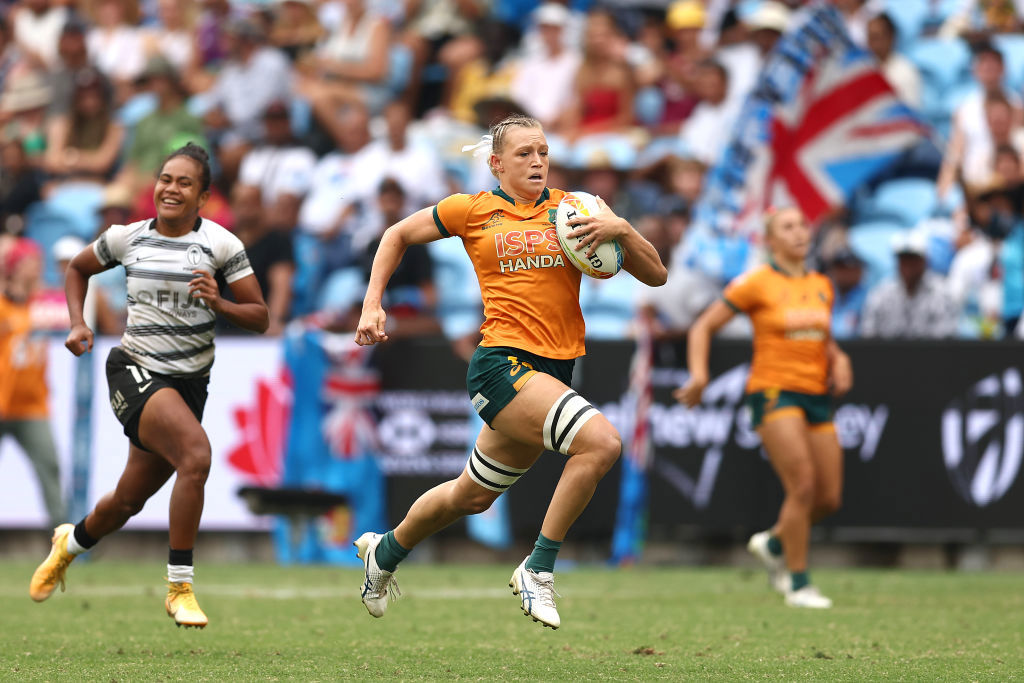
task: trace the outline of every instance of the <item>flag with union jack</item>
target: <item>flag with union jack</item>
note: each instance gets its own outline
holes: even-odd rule
[[[767,59],[754,89],[745,102],[721,160],[710,170],[701,202],[695,208],[695,225],[689,237],[688,261],[700,268],[699,252],[723,248],[722,238],[745,240],[760,233],[762,213],[770,206],[797,205],[812,222],[845,203],[853,192],[894,163],[910,147],[923,140],[927,130],[915,112],[900,101],[873,57],[851,41],[839,12],[829,4],[819,4],[801,27],[783,36]],[[702,259],[723,272],[708,273],[729,280],[749,265],[734,258]]]

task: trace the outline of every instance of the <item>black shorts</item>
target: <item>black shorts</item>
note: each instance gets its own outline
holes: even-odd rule
[[[123,424],[125,434],[135,446],[148,450],[139,440],[138,427],[142,409],[151,396],[160,389],[169,388],[176,390],[197,419],[201,421],[208,394],[207,389],[209,374],[193,376],[178,376],[158,374],[141,368],[121,347],[115,346],[109,353],[106,364],[106,370],[111,406],[117,419]]]

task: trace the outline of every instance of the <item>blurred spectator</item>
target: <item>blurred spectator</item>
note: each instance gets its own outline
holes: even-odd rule
[[[583,59],[577,72],[572,100],[561,125],[561,134],[571,141],[587,135],[627,132],[634,120],[633,107],[635,88],[633,74],[622,50],[622,37],[612,15],[606,11],[594,10],[588,17],[584,38]]]
[[[956,178],[956,170],[961,161],[985,155],[992,144],[986,111],[986,101],[991,97],[1002,97],[1008,101],[1015,112],[1021,110],[1022,102],[1017,94],[1004,90],[1003,81],[1005,73],[1003,54],[990,44],[984,43],[974,49],[973,74],[979,88],[967,96],[953,114],[952,131],[938,181],[938,191],[941,198],[951,189]]]
[[[556,5],[565,8],[568,12],[561,35],[564,46],[569,51],[578,53],[582,51],[583,36],[588,20],[588,7],[598,4],[587,0],[542,0],[529,3],[530,7],[518,17],[523,23],[519,49],[523,56],[533,55],[544,52],[544,44],[545,40],[542,35],[542,27],[537,23],[538,11],[545,5]],[[502,22],[507,26],[509,22]]]
[[[228,33],[233,20],[242,18],[234,10],[229,0],[200,0],[200,12],[195,31],[195,42],[198,64],[201,69],[214,71],[220,68],[230,55],[230,40]],[[199,86],[199,90],[206,90],[212,82]]]
[[[66,115],[70,110],[78,75],[91,68],[86,40],[87,26],[79,20],[72,18],[63,25],[58,44],[58,58],[50,72],[50,83],[53,90],[53,100],[48,113],[52,116]]]
[[[413,244],[408,246],[399,264],[385,287],[383,305],[388,314],[392,332],[403,336],[440,333],[441,329],[434,312],[437,304],[437,295],[434,285],[432,264],[427,246],[423,244]],[[377,221],[372,230],[373,236],[362,252],[360,260],[364,282],[368,280],[373,260],[385,230],[406,216],[406,197],[402,184],[392,178],[384,178],[380,184],[375,197]]]
[[[52,100],[52,89],[39,71],[24,71],[12,76],[7,82],[3,93],[0,97],[0,121],[4,122],[2,138],[7,139],[21,139],[24,151],[33,165],[40,165],[47,145],[46,111]]]
[[[8,21],[0,14],[0,93],[4,89],[6,81],[10,74],[19,68],[28,68],[28,64],[23,51],[13,39]]]
[[[161,57],[171,63],[177,72],[187,78],[197,63],[195,44],[197,10],[193,0],[157,0],[158,25],[143,29],[142,34],[143,51],[147,59]]]
[[[150,184],[154,175],[171,149],[176,149],[191,140],[205,147],[202,122],[185,107],[186,94],[178,73],[173,64],[160,54],[149,57],[145,70],[140,77],[140,85],[154,93],[157,99],[157,107],[140,120],[135,127],[131,143],[125,156],[125,164],[119,180],[137,190]]]
[[[95,331],[99,334],[119,336],[123,333],[126,324],[127,312],[127,286],[124,268],[110,268],[90,278],[89,297],[93,299],[96,326]],[[105,187],[99,208],[100,222],[96,238],[112,225],[125,225],[130,223],[133,199],[131,190],[124,185],[112,184]],[[152,199],[148,199],[149,214],[152,212]]]
[[[409,0],[405,3],[406,25],[400,40],[412,51],[413,64],[408,96],[418,116],[442,104],[442,89],[436,86],[445,73],[455,73],[466,63],[479,56],[482,47],[474,35],[475,24],[486,16],[488,2],[484,0]],[[427,88],[422,86],[430,68],[434,71]]]
[[[955,6],[955,11],[950,14],[940,29],[940,35],[947,38],[962,35],[1019,32],[1021,27],[1021,18],[1024,14],[1024,4],[1019,0],[960,0]]]
[[[515,75],[515,62],[508,56],[514,43],[506,26],[490,20],[484,20],[478,27],[478,38],[481,43],[481,55],[465,64],[451,75],[448,107],[455,118],[468,123],[480,123],[485,126],[490,125],[491,121],[479,122],[476,105],[486,99],[510,97],[512,81]]]
[[[1015,185],[1023,181],[1021,151],[1018,147],[1010,144],[1001,144],[995,149],[994,174],[995,180],[1004,184]]]
[[[563,34],[571,16],[566,6],[547,2],[535,11],[535,18],[542,43],[540,51],[533,53],[527,52],[517,63],[510,90],[512,99],[523,106],[527,113],[536,118],[546,127],[552,125],[569,104],[574,80],[580,64],[580,56],[577,51],[567,48],[563,39]]]
[[[0,295],[0,377],[0,437],[10,435],[17,441],[34,467],[51,524],[56,525],[66,519],[57,456],[49,422],[48,395],[46,376],[48,346],[45,329],[41,329],[33,311],[34,300],[42,286],[42,253],[37,243],[20,237],[4,253],[3,291]]]
[[[410,139],[408,129],[411,117],[409,106],[403,100],[396,100],[388,104],[384,112],[386,131],[383,137],[372,142],[358,154],[358,186],[353,192],[360,198],[376,197],[383,180],[389,177],[401,185],[406,202],[405,211],[411,213],[427,205],[433,204],[449,193],[445,180],[445,174],[437,154],[431,146],[415,143]]]
[[[114,84],[118,102],[124,102],[129,95],[134,81],[144,69],[146,56],[142,31],[138,28],[139,14],[138,2],[131,0],[92,0],[89,7],[94,26],[87,35],[87,44],[91,60],[107,77]]]
[[[836,339],[850,339],[858,336],[860,319],[869,292],[863,281],[864,262],[851,248],[845,247],[837,250],[828,262],[828,274],[834,286],[834,298],[832,316],[832,336]]]
[[[681,129],[680,136],[688,154],[709,166],[716,162],[724,149],[740,111],[742,101],[729,98],[728,73],[722,65],[712,60],[705,60],[698,67],[697,92],[701,100]]]
[[[690,115],[699,101],[695,91],[697,64],[707,56],[698,39],[705,24],[705,10],[698,0],[679,0],[668,7],[665,22],[665,27],[673,48],[664,56],[664,68],[661,77],[656,85],[661,98],[661,114],[653,131],[658,135],[677,135],[680,126]]]
[[[40,200],[43,178],[41,171],[30,164],[21,140],[18,137],[0,141],[0,231],[19,235],[25,225],[23,215],[32,204]]]
[[[208,107],[204,120],[217,147],[223,175],[228,183],[234,181],[242,158],[253,142],[261,137],[263,132],[262,119],[265,108],[274,101],[289,101],[292,85],[290,67],[286,57],[279,50],[265,45],[265,34],[263,28],[253,20],[232,20],[228,28],[229,59],[220,71],[212,90],[206,94]]]
[[[927,268],[927,241],[923,234],[912,231],[896,235],[891,246],[898,261],[898,275],[880,283],[869,293],[864,308],[860,334],[865,337],[894,338],[926,338],[935,339],[952,337],[956,333],[959,311],[944,279]]]
[[[344,0],[345,14],[341,22],[314,51],[309,71],[297,83],[297,91],[310,99],[326,95],[332,98],[336,105],[347,103],[359,103],[368,107],[372,113],[379,113],[392,95],[386,82],[389,74],[391,30],[386,18],[370,8],[365,0]]]
[[[14,38],[23,50],[33,68],[49,68],[56,64],[58,39],[62,28],[68,17],[68,9],[63,4],[47,0],[23,0],[17,7],[13,8],[10,15]]]
[[[1018,155],[1024,151],[1024,128],[1018,122],[1019,111],[1015,111],[1009,100],[1001,93],[994,93],[987,96],[984,102],[984,111],[987,135],[987,139],[972,145],[955,146],[951,144],[943,163],[941,183],[950,183],[949,175],[959,170],[959,176],[968,187],[990,185],[996,172],[997,149],[1008,147],[1016,151]]]
[[[908,59],[895,51],[896,27],[889,15],[884,12],[870,19],[867,26],[867,44],[870,51],[875,55],[882,67],[883,74],[903,102],[916,109],[921,105],[921,78],[916,66]]]
[[[260,189],[256,186],[240,184],[233,189],[231,204],[235,219],[234,232],[242,241],[269,310],[270,325],[266,333],[275,336],[281,333],[289,317],[291,306],[293,280],[295,272],[295,261],[291,234],[287,231],[272,227],[268,224],[261,200]],[[222,296],[231,297],[230,289],[222,286]]]
[[[94,70],[87,70],[77,75],[70,113],[54,118],[49,127],[45,160],[45,170],[54,178],[61,181],[80,180],[103,183],[114,171],[124,139],[124,129],[114,116],[109,85],[100,73]]]
[[[293,229],[297,223],[301,201],[309,190],[316,159],[311,150],[297,141],[293,136],[287,105],[279,100],[270,104],[264,112],[263,119],[265,129],[263,140],[247,153],[241,163],[238,182],[259,188],[268,223],[275,227]]]
[[[763,0],[751,11],[739,17],[741,29],[745,29],[746,35],[744,39],[738,42],[724,46],[715,53],[714,59],[726,67],[729,77],[729,99],[743,99],[754,87],[765,59],[788,28],[796,22],[787,6],[775,0]]]
[[[270,43],[284,52],[293,63],[302,59],[312,52],[317,44],[324,37],[324,30],[319,21],[314,3],[310,0],[278,0],[274,9],[274,18],[270,33]]]

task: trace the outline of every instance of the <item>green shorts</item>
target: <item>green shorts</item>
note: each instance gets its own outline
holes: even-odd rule
[[[832,410],[831,397],[826,394],[810,394],[774,389],[767,389],[748,394],[745,399],[751,413],[751,425],[755,428],[768,421],[791,415],[802,415],[809,425],[815,428],[832,427]]]
[[[489,426],[494,418],[516,395],[529,378],[538,372],[550,375],[569,386],[576,359],[562,360],[551,359],[510,347],[480,347],[475,351],[469,365],[467,376],[467,388],[474,409]]]

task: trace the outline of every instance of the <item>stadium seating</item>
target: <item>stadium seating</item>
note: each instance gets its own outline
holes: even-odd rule
[[[866,263],[864,278],[865,283],[869,288],[894,273],[895,258],[892,252],[891,241],[894,235],[905,232],[908,228],[902,224],[890,221],[874,221],[857,224],[851,227],[849,233],[849,241],[852,248]]]
[[[60,285],[60,277],[51,253],[52,247],[57,240],[67,235],[74,235],[87,242],[92,240],[99,222],[98,209],[102,200],[102,187],[88,184],[67,184],[57,188],[50,198],[32,205],[25,214],[26,226],[26,236],[38,242],[44,251],[44,281],[50,285]]]
[[[855,210],[855,220],[864,222],[875,221],[891,221],[910,228],[931,215],[937,210],[938,204],[935,181],[921,178],[902,178],[887,181],[878,186],[872,196]]]
[[[1016,34],[1005,34],[993,37],[993,42],[1003,55],[1006,74],[1005,82],[1007,87],[1014,92],[1019,92],[1024,86],[1024,35]]]

